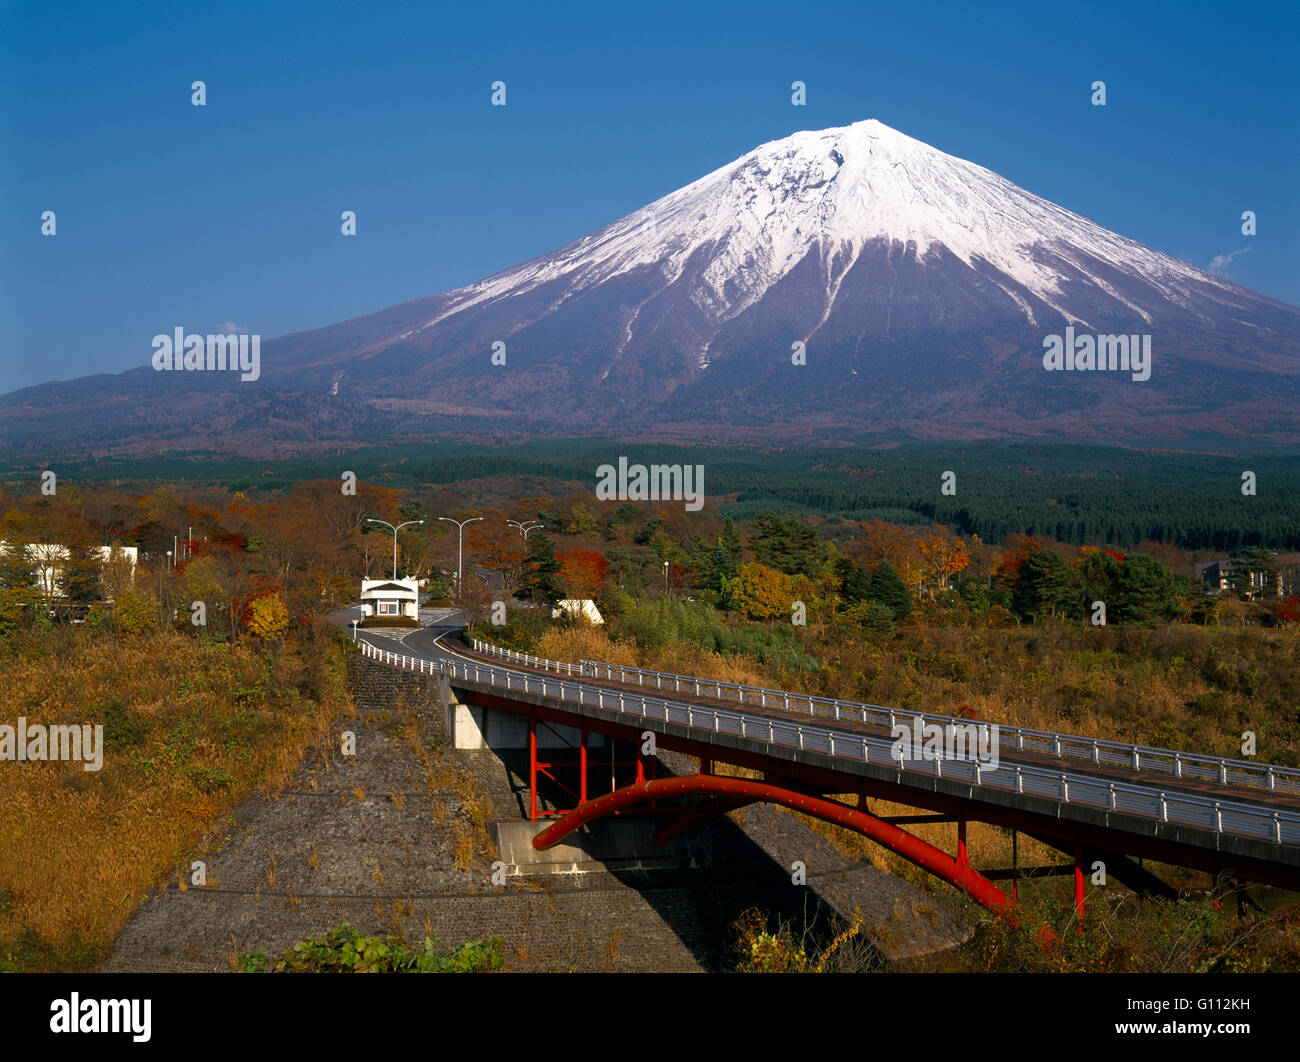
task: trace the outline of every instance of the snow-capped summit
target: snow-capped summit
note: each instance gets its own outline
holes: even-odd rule
[[[718,170],[567,247],[456,292],[447,313],[563,279],[576,288],[603,283],[644,266],[654,267],[670,285],[704,252],[710,263],[700,273],[697,303],[716,323],[730,320],[748,308],[811,254],[820,258],[825,280],[823,308],[828,316],[843,281],[865,250],[882,246],[889,255],[925,261],[942,250],[994,281],[1034,325],[1045,308],[1056,310],[1062,319],[1087,324],[1066,306],[1066,282],[1086,276],[1139,317],[1151,320],[1142,302],[1167,298],[1190,305],[1189,283],[1232,291],[1233,286],[1170,256],[1161,254],[1029,193],[987,169],[942,152],[871,118],[843,127],[798,133],[763,145]],[[1139,276],[1151,289],[1148,299],[1130,300],[1096,278],[1096,264]]]

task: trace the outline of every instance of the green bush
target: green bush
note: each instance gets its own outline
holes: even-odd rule
[[[539,639],[552,624],[546,609],[514,609],[507,611],[506,624],[496,625],[489,622],[472,623],[466,630],[465,637],[467,642],[475,638],[498,647],[524,653],[533,653]]]
[[[120,697],[112,696],[104,708],[104,747],[110,749],[120,749],[140,745],[151,728],[151,724],[145,720],[132,718],[128,709]]]
[[[275,973],[292,972],[357,973],[391,972],[410,973],[456,973],[479,972],[499,969],[503,964],[501,938],[463,943],[448,953],[438,952],[435,939],[426,938],[421,951],[409,951],[399,937],[363,936],[345,922],[322,936],[299,943],[291,948],[269,970]],[[267,972],[270,962],[264,951],[258,949],[239,958],[240,972],[251,973]]]
[[[634,641],[642,649],[658,649],[677,642],[684,642],[726,656],[745,655],[762,662],[804,671],[817,670],[816,660],[803,651],[802,643],[790,623],[748,623],[732,626],[708,604],[677,599],[654,597],[628,603],[622,616],[611,625],[611,633],[617,638]]]
[[[879,633],[891,630],[894,626],[895,616],[893,610],[886,605],[878,601],[866,601],[858,604],[846,611],[845,616],[860,625],[863,629]]]

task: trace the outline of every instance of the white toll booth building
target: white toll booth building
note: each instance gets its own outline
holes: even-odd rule
[[[363,580],[360,595],[362,612],[367,617],[384,617],[418,619],[418,607],[419,593],[418,582],[415,578]]]

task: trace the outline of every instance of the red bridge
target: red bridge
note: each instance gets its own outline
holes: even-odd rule
[[[444,634],[433,640],[429,656],[389,651],[363,640],[362,652],[384,663],[441,677],[445,704],[456,698],[526,719],[529,755],[529,818],[555,817],[532,841],[544,850],[593,819],[638,808],[669,819],[654,836],[660,845],[706,819],[752,803],[771,802],[859,832],[960,889],[990,910],[1006,915],[1017,894],[1016,834],[1024,833],[1073,857],[1076,909],[1083,914],[1085,868],[1100,859],[1109,873],[1142,894],[1173,895],[1173,890],[1135,860],[1146,859],[1289,889],[1300,889],[1300,769],[958,719],[587,661],[574,665],[504,651],[480,642],[446,644]],[[1012,867],[977,870],[966,856],[966,825],[974,820],[1013,830]],[[610,744],[610,789],[589,792],[589,733],[629,743],[626,782],[617,784]],[[538,728],[575,730],[574,762],[564,765],[539,759]],[[956,853],[949,854],[899,827],[932,820],[956,822]],[[699,761],[697,774],[655,780],[653,769],[658,749],[680,752]],[[572,808],[539,811],[538,779],[547,779],[572,796]],[[871,814],[869,799],[905,804],[928,813],[887,819]],[[920,726],[937,755],[899,757],[921,744],[898,736]],[[718,775],[717,763],[758,772],[761,781]],[[577,789],[561,784],[554,771],[561,766],[577,767]],[[1011,879],[1010,894],[994,882]]]

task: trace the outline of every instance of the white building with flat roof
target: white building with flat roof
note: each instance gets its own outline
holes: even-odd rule
[[[418,619],[418,609],[419,591],[418,582],[414,577],[405,579],[389,579],[363,580],[361,592],[361,610],[366,617],[382,617]]]
[[[25,546],[37,573],[32,587],[46,597],[58,597],[62,595],[62,568],[70,554],[69,546],[60,544],[36,543]],[[129,565],[132,581],[138,561],[138,546],[97,546],[96,550],[103,566],[119,560]],[[7,553],[11,547],[8,542],[0,541],[0,553]]]

